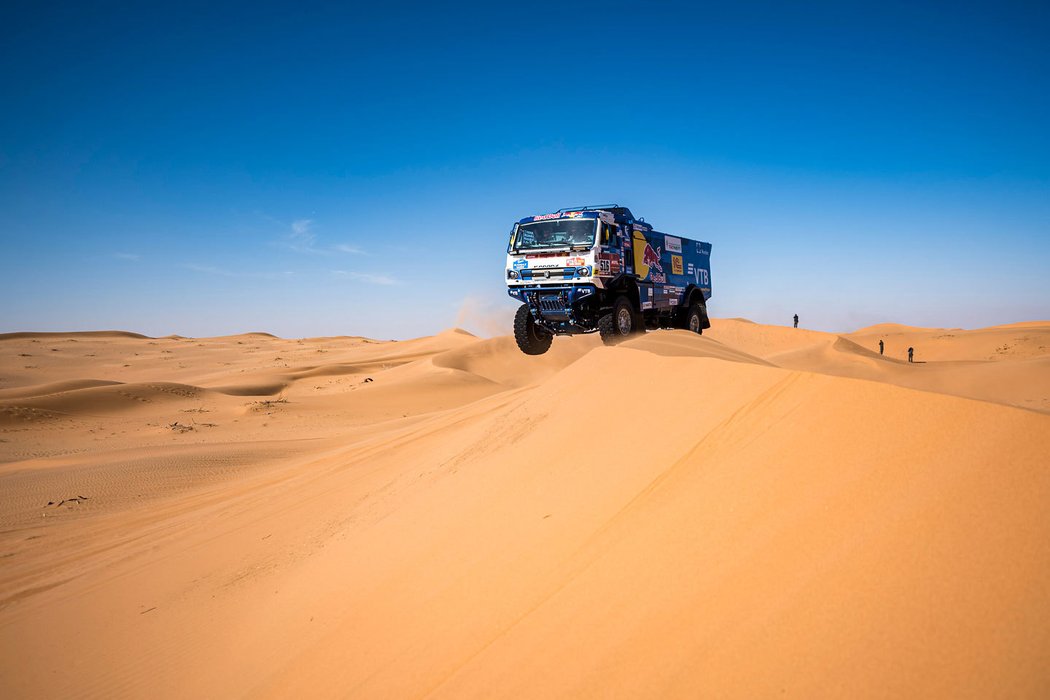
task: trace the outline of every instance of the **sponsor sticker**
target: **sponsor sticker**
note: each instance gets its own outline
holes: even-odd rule
[[[641,232],[636,229],[633,234],[637,239],[638,246],[634,250],[635,271],[641,279],[661,283],[667,281],[663,276],[663,268],[661,260],[661,247],[654,248]]]
[[[652,308],[652,302],[642,302],[641,307],[643,310]]]
[[[518,270],[524,269],[528,267],[528,261],[523,259],[518,259],[513,262],[513,269]]]
[[[671,255],[672,267],[672,274],[679,275],[684,274],[683,269],[683,259],[681,255]]]
[[[585,262],[584,258],[580,257],[571,257],[566,260],[566,266],[582,266]]]
[[[682,253],[681,239],[673,236],[665,236],[665,246],[666,251],[674,253]]]

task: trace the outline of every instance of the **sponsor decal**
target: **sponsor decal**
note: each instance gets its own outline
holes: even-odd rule
[[[682,253],[681,239],[673,236],[664,236],[665,244],[665,248],[668,252],[677,253]]]
[[[571,257],[566,260],[566,266],[581,266],[585,264],[585,259],[581,257]]]
[[[653,305],[652,302],[642,302],[641,306],[642,310],[651,309]]]
[[[709,274],[708,270],[704,269],[697,268],[694,274],[697,286],[698,285],[702,284],[706,285],[710,284]]]
[[[682,256],[678,255],[672,255],[671,259],[672,265],[672,274],[679,275],[684,274],[683,269],[683,260]]]
[[[642,256],[643,264],[648,267],[656,270],[663,273],[663,271],[661,260],[661,249],[658,247],[654,249],[651,244],[647,242],[642,252]]]
[[[598,254],[596,262],[601,273],[607,275],[619,273],[622,268],[622,262],[619,255],[611,253]]]
[[[654,248],[641,231],[636,229],[632,234],[637,244],[634,249],[634,255],[635,271],[641,280],[645,280],[662,283],[666,282],[661,260],[661,251],[660,247]]]
[[[562,215],[555,213],[553,214],[537,215],[533,217],[533,220],[536,221],[546,220],[560,218]]]
[[[677,298],[670,298],[668,303],[672,306],[678,305],[679,301]]]
[[[563,215],[567,218],[577,218],[581,216],[583,212],[579,211],[574,211],[576,212],[568,212]]]
[[[528,268],[528,261],[523,259],[518,259],[513,262],[513,268],[516,270],[520,270]]]

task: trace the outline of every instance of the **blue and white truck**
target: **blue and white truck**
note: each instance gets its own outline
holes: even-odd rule
[[[710,259],[712,244],[656,231],[642,219],[636,219],[628,208],[613,204],[560,209],[554,213],[525,217],[513,225],[507,251],[506,279],[509,295],[521,303],[514,318],[514,338],[524,354],[541,355],[550,348],[554,336],[598,332],[608,345],[633,334],[656,328],[683,328],[699,334],[710,325],[706,306],[711,294]]]

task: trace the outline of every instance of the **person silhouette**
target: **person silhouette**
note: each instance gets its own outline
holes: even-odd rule
[[[882,339],[880,339],[878,344],[879,346],[879,351],[880,355],[884,355],[884,343]]]
[[[799,318],[798,314],[794,314],[793,318],[794,328],[798,328]]]
[[[908,362],[911,363],[913,362],[913,354],[914,352],[913,347],[909,347],[907,351],[908,357]]]

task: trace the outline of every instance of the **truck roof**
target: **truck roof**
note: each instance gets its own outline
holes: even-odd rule
[[[624,224],[635,224],[649,229],[653,228],[642,220],[636,220],[629,208],[614,204],[603,204],[601,205],[588,205],[576,207],[568,207],[562,208],[553,213],[537,215],[522,218],[518,223],[521,224],[550,219],[569,218],[600,218],[600,213],[604,212],[611,215],[615,223]]]

